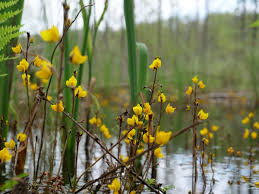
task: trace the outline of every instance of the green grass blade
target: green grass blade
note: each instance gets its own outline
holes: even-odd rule
[[[134,19],[134,15],[133,0],[124,0],[124,11],[126,27],[127,38],[128,48],[128,72],[129,76],[130,88],[131,103],[134,103],[135,97],[136,99],[137,87],[137,80],[136,61],[136,47],[135,32]]]

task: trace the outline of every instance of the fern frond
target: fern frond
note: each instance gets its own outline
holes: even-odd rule
[[[9,34],[10,34],[16,31],[20,31],[19,30],[22,26],[23,25],[19,25],[15,26],[0,26],[0,38],[1,38],[8,35]]]
[[[16,4],[18,1],[19,0],[8,0],[10,1],[0,2],[0,10],[5,9]]]
[[[1,37],[0,46],[0,51],[14,38],[16,38],[20,36],[20,35],[24,33],[25,32],[14,32],[16,33],[9,34],[3,37]]]
[[[21,12],[23,10],[17,10],[13,11],[10,11],[2,13],[0,13],[0,24],[4,23],[5,21],[15,16]]]

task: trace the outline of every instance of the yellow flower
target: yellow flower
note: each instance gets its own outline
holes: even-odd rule
[[[204,128],[201,130],[200,129],[200,133],[203,137],[204,136],[208,134],[208,129],[206,127]]]
[[[140,115],[142,114],[142,108],[139,103],[137,106],[133,107],[133,110],[135,114],[139,116]]]
[[[186,105],[186,110],[189,111],[190,109],[190,105]]]
[[[137,130],[133,129],[128,133],[127,137],[128,139],[133,140],[134,137],[136,133],[136,131]]]
[[[46,61],[42,61],[41,69],[35,73],[36,77],[37,77],[43,81],[43,82],[48,80],[52,74],[51,67],[52,67],[52,63],[51,65],[50,63]]]
[[[107,139],[111,138],[111,134],[109,133],[109,129],[103,124],[100,128],[100,130],[104,135]]]
[[[198,86],[198,87],[202,89],[206,87],[206,85],[202,82],[204,81],[199,81]]]
[[[15,143],[13,139],[12,138],[9,142],[5,142],[5,144],[4,144],[6,148],[13,150],[15,147]]]
[[[161,147],[158,148],[154,150],[154,155],[158,158],[163,158],[164,156],[161,152]]]
[[[209,144],[209,140],[208,139],[204,137],[202,140],[204,143],[204,144],[208,145]]]
[[[22,74],[22,78],[25,86],[27,82],[28,85],[30,85],[30,77],[32,77],[28,74],[27,73],[27,77],[25,73]]]
[[[249,122],[250,121],[248,117],[246,117],[242,120],[242,124],[248,124]]]
[[[108,187],[112,192],[113,190],[113,194],[119,194],[120,188],[121,186],[119,181],[118,178],[115,178],[112,182],[112,184],[109,184]]]
[[[155,140],[156,144],[163,145],[167,144],[170,139],[172,133],[171,131],[169,132],[161,131],[157,129],[156,136]]]
[[[167,114],[172,114],[175,110],[176,108],[173,107],[169,104],[171,103],[169,103],[166,108],[165,110]]]
[[[92,117],[89,121],[90,124],[93,125],[97,125],[95,126],[100,127],[102,123],[100,118]]]
[[[198,77],[196,76],[192,78],[192,82],[196,84],[198,81]]]
[[[248,138],[250,133],[249,131],[250,130],[246,128],[244,134],[243,133],[243,138],[246,139]]]
[[[18,133],[17,136],[17,140],[20,142],[24,142],[26,140],[27,136],[27,135],[22,133]]]
[[[71,52],[70,53],[70,59],[72,63],[73,64],[79,66],[77,65],[82,64],[87,60],[87,56],[82,56],[78,46],[75,46]]]
[[[161,92],[158,96],[158,102],[162,103],[166,102],[166,98],[164,94],[162,93]]]
[[[38,85],[35,83],[36,84],[31,84],[30,87],[32,90],[37,90],[38,89]]]
[[[72,75],[69,79],[69,80],[66,81],[66,86],[71,88],[75,88],[77,84],[77,79],[73,76]]]
[[[34,64],[36,67],[40,67],[42,63],[42,61],[39,57],[38,55],[37,55],[34,60]]]
[[[147,120],[147,121],[151,118],[152,121],[153,119],[153,112],[151,111],[145,115],[145,120]]]
[[[202,110],[204,109],[201,109],[198,114],[199,119],[202,120],[206,120],[208,118],[209,114],[210,113],[206,113]]]
[[[126,163],[128,161],[129,157],[128,156],[124,157],[123,155],[120,155],[120,158],[122,162]]]
[[[160,57],[156,57],[152,63],[149,67],[151,69],[156,70],[161,67],[161,61]]]
[[[208,135],[209,139],[213,139],[213,133],[209,132]]]
[[[144,152],[144,148],[139,148],[141,149],[137,149],[137,155],[142,154],[140,153]]]
[[[59,32],[57,28],[53,25],[52,28],[48,29],[44,31],[41,31],[40,34],[42,39],[47,42],[53,42],[51,43],[58,41],[59,39]]]
[[[132,118],[128,118],[127,121],[128,125],[133,126],[138,125],[138,117],[135,115],[133,115]]]
[[[147,102],[148,103],[144,103],[143,112],[146,114],[150,112],[151,111],[151,107],[149,103]]]
[[[190,85],[185,93],[188,95],[191,95],[193,90],[193,89]]]
[[[255,187],[259,188],[259,182],[256,182],[255,185]]]
[[[24,59],[22,59],[19,64],[19,65],[16,66],[18,70],[19,71],[24,72],[28,69],[29,65],[29,63]]]
[[[83,90],[84,89],[80,86],[78,86],[75,90],[75,96],[79,97],[77,98],[82,98],[87,96],[87,92]]]
[[[241,151],[237,151],[236,153],[238,157],[241,157],[242,155]]]
[[[148,132],[144,134],[143,137],[143,141],[146,143],[153,143],[155,138],[153,136],[152,138],[152,134],[151,136]]]
[[[136,191],[134,190],[129,193],[131,194],[136,194]]]
[[[64,110],[63,102],[61,100],[60,102],[55,104],[56,105],[51,105],[51,108],[56,112],[63,112]]]
[[[229,147],[227,150],[228,153],[232,155],[234,152],[234,151],[233,147]]]
[[[252,139],[256,139],[257,137],[257,132],[253,131],[251,134]]]
[[[218,129],[219,127],[215,125],[212,125],[212,131],[214,131],[214,132],[218,131]]]
[[[248,116],[249,118],[253,118],[254,117],[254,113],[252,112],[250,112]]]
[[[0,150],[0,162],[3,163],[7,161],[11,161],[9,160],[13,157],[12,156],[9,152],[7,148],[2,148],[4,149]]]
[[[259,122],[255,122],[253,125],[254,128],[259,129]]]
[[[48,101],[51,101],[52,99],[52,97],[48,95],[47,98]]]
[[[16,45],[18,46],[12,47],[12,51],[16,54],[18,54],[22,52],[22,48],[21,44]]]

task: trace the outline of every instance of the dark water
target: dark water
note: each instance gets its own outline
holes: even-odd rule
[[[259,157],[258,140],[244,140],[243,137],[245,126],[241,123],[241,119],[251,111],[245,106],[236,105],[234,106],[213,104],[203,108],[210,113],[209,120],[198,126],[198,131],[204,127],[210,129],[213,124],[219,125],[219,131],[213,132],[214,137],[206,148],[205,152],[215,154],[213,162],[214,175],[212,172],[211,165],[205,166],[206,186],[205,188],[201,169],[199,164],[198,175],[197,191],[207,193],[213,192],[217,194],[226,193],[238,193],[242,194],[249,193],[259,193],[259,188],[254,187],[254,183],[259,181]],[[192,134],[190,131],[174,139],[165,147],[163,147],[162,152],[166,157],[158,160],[157,177],[157,182],[167,185],[172,185],[174,188],[168,191],[168,193],[188,193],[192,188],[192,154],[191,150]],[[170,116],[164,115],[161,126],[161,130],[172,130],[173,133],[178,130],[191,124],[191,114],[187,112],[180,105],[174,115]],[[77,174],[79,175],[85,171],[85,151],[84,147],[85,137],[83,134],[79,147],[78,170]],[[110,108],[104,108],[105,124],[110,128],[114,128],[111,134],[115,134],[116,130],[114,118],[116,114],[113,114],[114,110]],[[94,179],[101,175],[108,166],[103,161],[99,161],[92,169],[88,179]],[[248,165],[249,151],[251,144],[254,148],[254,156],[253,169],[255,173],[252,174],[250,182],[246,182],[242,177],[249,177],[250,173],[250,166]],[[31,151],[29,147],[29,153],[26,162],[26,167],[25,171],[31,175],[33,170],[33,163],[30,155]],[[98,146],[93,146],[93,151],[90,156],[91,157],[90,164],[103,153]],[[61,156],[61,145],[59,141],[57,148],[54,172],[57,172]],[[231,157],[227,152],[227,148],[232,146],[235,151],[240,150],[242,153],[242,157]],[[41,164],[41,172],[49,170],[49,161],[47,156]],[[48,156],[50,154],[51,144],[44,144],[44,154]],[[10,177],[10,165],[7,164],[5,173],[1,174],[7,178]],[[107,143],[116,142],[116,138],[112,137]],[[123,142],[122,153],[126,154],[124,142]],[[84,185],[84,179],[81,178],[80,185]],[[255,115],[255,120],[259,120],[259,114]],[[54,137],[47,136],[50,140]],[[113,153],[118,153],[115,148]],[[198,165],[201,161],[199,156]],[[197,139],[199,143],[201,138]],[[216,182],[213,183],[213,177]],[[56,139],[60,140],[60,136]],[[69,161],[69,158],[64,159]]]

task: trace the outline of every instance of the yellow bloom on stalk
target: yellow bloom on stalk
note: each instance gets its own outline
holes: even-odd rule
[[[0,162],[3,163],[7,161],[11,161],[9,160],[13,157],[12,156],[9,152],[7,148],[2,148],[4,149],[0,150]]]
[[[124,157],[123,155],[120,155],[120,158],[122,162],[126,163],[129,159],[129,157],[128,156]]]
[[[198,81],[198,76],[196,76],[192,78],[192,82],[196,84]]]
[[[77,79],[73,76],[72,75],[69,79],[69,80],[66,81],[66,86],[71,88],[75,88],[77,84]]]
[[[218,131],[218,129],[219,127],[215,125],[212,125],[212,129],[211,127],[212,131],[214,131],[214,132]]]
[[[48,101],[51,101],[52,99],[52,97],[48,95],[47,98]]]
[[[27,136],[27,135],[22,133],[18,133],[17,136],[17,140],[20,142],[24,142],[26,140]]]
[[[206,87],[206,85],[202,82],[204,81],[199,81],[198,86],[198,87],[202,89]]]
[[[208,135],[209,139],[213,139],[214,135],[213,137],[213,133],[209,132]]]
[[[87,96],[87,92],[83,90],[84,89],[80,86],[78,86],[75,90],[75,96],[79,97],[77,98],[82,98]]]
[[[9,142],[5,142],[5,144],[4,144],[6,148],[11,149],[9,150],[13,150],[15,147],[15,143],[13,139],[12,138]]]
[[[167,114],[172,114],[175,110],[176,108],[173,107],[169,104],[171,103],[169,103],[166,108],[165,110]]]
[[[152,63],[149,67],[151,69],[156,70],[161,67],[161,61],[160,57],[156,57]]]
[[[16,54],[18,54],[22,52],[22,47],[20,43],[16,46],[14,47],[12,47],[12,51]]]
[[[70,59],[72,63],[73,64],[79,66],[77,65],[82,64],[87,60],[87,56],[82,56],[78,46],[75,46],[71,52],[70,53]]]
[[[143,141],[146,143],[153,143],[155,138],[153,136],[152,138],[152,134],[151,136],[148,132],[144,134],[143,137]]]
[[[163,158],[164,156],[161,152],[161,147],[158,148],[154,150],[154,155],[158,158]]]
[[[172,133],[171,131],[169,132],[161,131],[158,129],[157,128],[156,136],[155,140],[156,144],[163,145],[167,144],[170,139]]]
[[[186,110],[189,111],[190,111],[190,105],[186,105]]]
[[[209,144],[209,140],[207,138],[203,138],[202,140],[206,146],[207,145]]]
[[[33,64],[37,67],[40,67],[43,61],[40,59],[38,55],[37,55],[34,60]]]
[[[253,125],[254,128],[259,129],[259,122],[255,122]]]
[[[145,120],[147,120],[147,121],[151,118],[152,121],[153,119],[153,112],[151,111],[145,115]]]
[[[191,95],[193,91],[193,89],[190,85],[185,93],[188,95]]]
[[[243,138],[246,139],[248,138],[250,133],[249,129],[246,128],[244,134],[243,133]]]
[[[30,84],[30,77],[31,77],[28,73],[26,77],[26,75],[24,72],[22,75],[22,77],[24,85],[31,85]],[[26,83],[27,83],[28,84],[26,84]]]
[[[150,112],[151,110],[152,112],[150,104],[147,102],[148,103],[144,103],[143,112],[146,114]]]
[[[131,194],[136,194],[136,191],[134,190],[129,193]]]
[[[134,137],[136,133],[136,131],[137,130],[133,129],[128,133],[127,137],[128,139],[133,140]]]
[[[63,112],[64,110],[63,102],[61,100],[60,102],[53,105],[51,105],[52,110],[54,110],[56,112]]]
[[[233,147],[229,147],[227,150],[227,151],[231,156],[234,152],[234,151]]]
[[[246,117],[242,120],[242,124],[248,124],[250,121],[251,120],[247,117]]]
[[[22,59],[19,64],[19,65],[16,66],[18,70],[19,71],[24,72],[28,69],[29,65],[29,63],[25,60],[27,59]]]
[[[40,70],[35,73],[36,77],[37,77],[43,81],[44,82],[45,82],[49,79],[52,74],[51,68],[52,66],[52,64],[46,61],[42,61],[42,66],[41,64]]]
[[[206,120],[208,118],[209,114],[210,113],[206,113],[202,110],[204,109],[201,109],[198,114],[199,119],[202,120]]]
[[[253,118],[254,116],[254,112],[250,112],[248,116],[249,118]]]
[[[140,153],[144,152],[144,148],[139,148],[141,149],[137,149],[137,155],[142,154]]]
[[[92,117],[89,121],[90,124],[93,125],[97,125],[95,126],[100,127],[102,123],[100,118]]]
[[[138,105],[133,107],[133,110],[135,114],[139,116],[140,115],[142,114],[142,108],[139,103]]]
[[[259,182],[256,182],[255,185],[255,187],[259,188]]]
[[[139,123],[138,118],[136,115],[133,115],[132,118],[128,118],[127,121],[128,125],[133,126],[138,125],[138,121]]]
[[[35,83],[33,84],[32,85],[31,83],[30,88],[35,91],[36,90],[38,89],[38,85]]]
[[[164,94],[162,93],[161,92],[158,96],[158,101],[159,103],[163,103],[166,102],[166,98]]]
[[[119,194],[120,188],[121,186],[119,181],[118,178],[115,178],[112,182],[112,184],[109,184],[108,187],[112,192],[113,190],[113,194]]]
[[[104,135],[107,139],[111,138],[111,134],[109,133],[109,129],[103,124],[100,128],[100,130]]]
[[[200,135],[204,136],[208,134],[208,129],[206,127],[201,130],[200,131]]]
[[[257,137],[257,132],[253,131],[251,134],[251,138],[254,139],[258,138]]]
[[[53,42],[51,43],[58,41],[59,39],[59,32],[57,28],[53,25],[52,28],[42,31],[40,31],[41,38],[45,41],[48,42]]]

